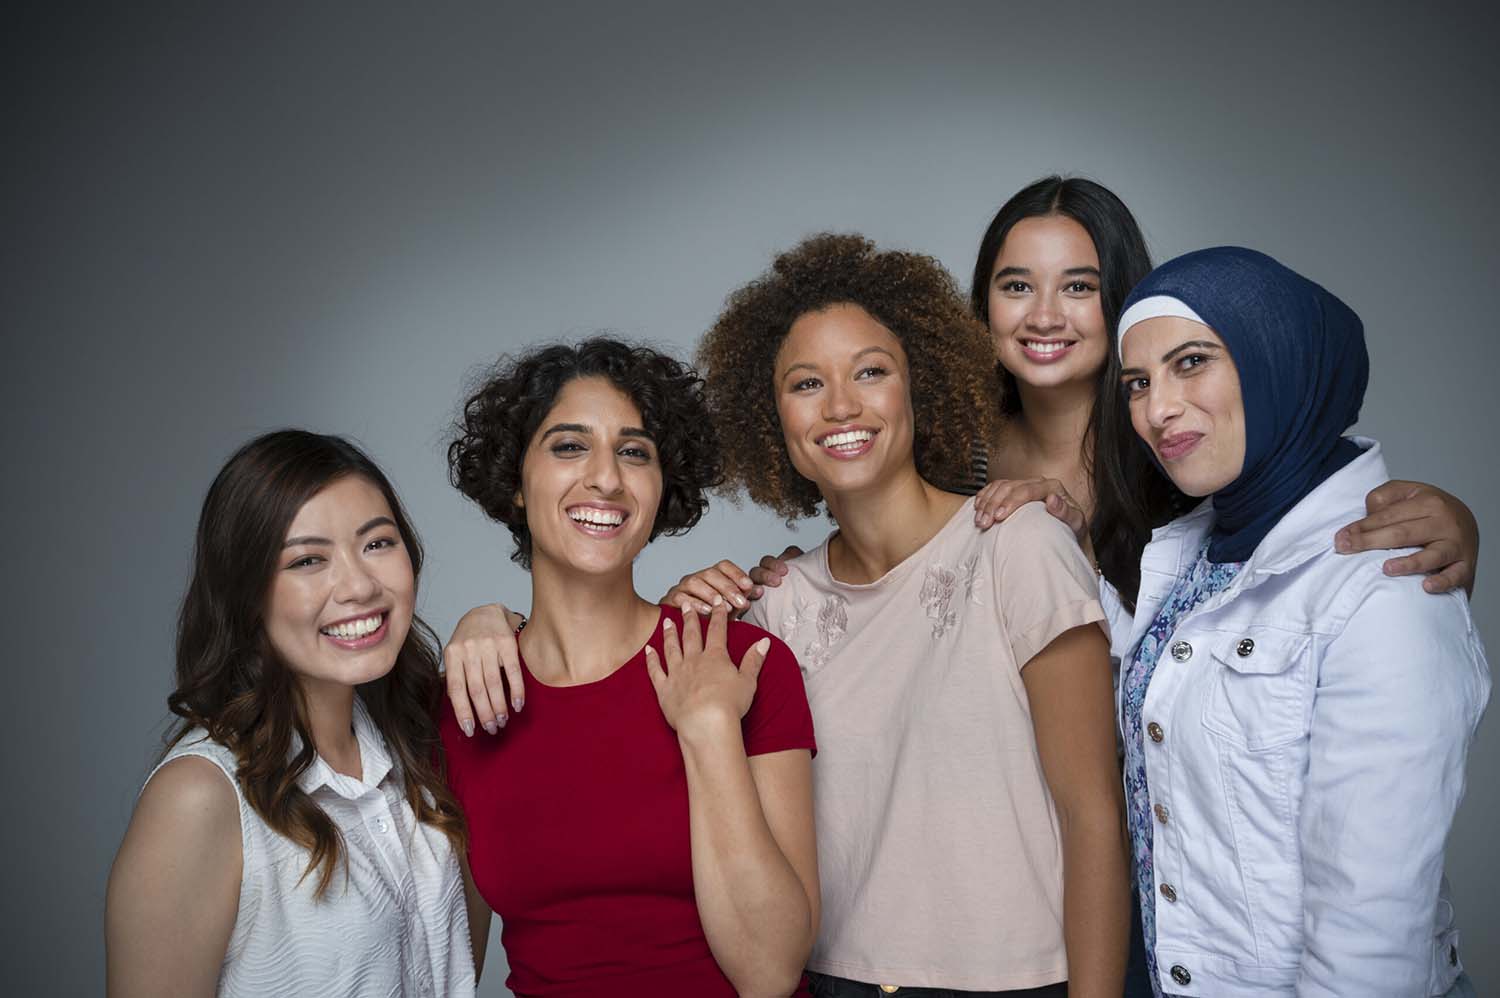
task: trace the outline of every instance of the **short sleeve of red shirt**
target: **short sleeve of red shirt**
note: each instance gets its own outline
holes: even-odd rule
[[[731,622],[726,643],[732,660],[739,662],[754,643],[767,636],[771,642],[759,676],[755,697],[741,725],[747,757],[794,749],[806,749],[816,754],[815,738],[811,715],[800,669],[793,653],[781,640],[748,623]]]

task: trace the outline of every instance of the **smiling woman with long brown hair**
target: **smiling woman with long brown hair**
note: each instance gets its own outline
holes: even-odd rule
[[[106,904],[107,975],[110,995],[473,995],[490,916],[460,868],[465,832],[456,803],[433,766],[439,680],[434,637],[414,612],[422,549],[389,481],[369,458],[342,438],[286,429],[246,443],[224,466],[206,495],[198,527],[192,579],[180,615],[172,712],[179,718],[163,758],[147,781],[111,873]]]

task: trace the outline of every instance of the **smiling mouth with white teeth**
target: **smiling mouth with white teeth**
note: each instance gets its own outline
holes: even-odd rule
[[[1074,345],[1076,341],[1056,340],[1042,340],[1024,339],[1020,342],[1026,350],[1039,354],[1046,355],[1059,353]]]
[[[367,616],[319,628],[321,634],[342,642],[355,641],[375,633],[384,625],[387,615],[383,610]]]
[[[587,533],[598,535],[610,535],[620,528],[629,516],[625,511],[617,509],[608,509],[586,506],[579,506],[567,509],[567,515],[578,527]]]
[[[873,439],[876,433],[867,429],[856,429],[832,433],[819,438],[816,441],[819,446],[838,454],[852,455],[861,452]]]

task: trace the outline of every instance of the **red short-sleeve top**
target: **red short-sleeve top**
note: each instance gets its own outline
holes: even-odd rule
[[[502,921],[502,940],[511,970],[507,986],[521,996],[733,996],[734,990],[712,957],[696,910],[691,867],[687,783],[681,750],[658,705],[641,649],[605,679],[573,687],[545,686],[525,670],[526,704],[497,735],[463,736],[450,707],[445,706],[440,725],[450,784],[465,812],[470,836],[469,861],[475,885]],[[783,642],[773,636],[752,704],[741,724],[747,755],[815,748],[811,717],[798,663]],[[743,622],[729,623],[727,647],[734,662],[767,633]],[[661,620],[648,643],[662,655]],[[664,607],[661,614],[681,626],[680,612]]]

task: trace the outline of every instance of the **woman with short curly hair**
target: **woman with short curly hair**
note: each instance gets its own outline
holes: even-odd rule
[[[633,561],[655,536],[689,530],[706,508],[705,491],[723,477],[700,381],[688,367],[649,349],[598,337],[576,346],[549,346],[503,362],[467,402],[448,455],[452,483],[513,533],[516,559],[532,573],[532,617],[518,636],[506,733],[498,739],[473,739],[473,722],[448,710],[441,723],[450,783],[469,824],[469,857],[475,885],[502,920],[512,991],[524,995],[803,994],[802,969],[817,928],[819,894],[811,808],[812,722],[797,663],[785,645],[752,625],[731,621],[722,601],[707,620],[641,599],[633,583]]]

